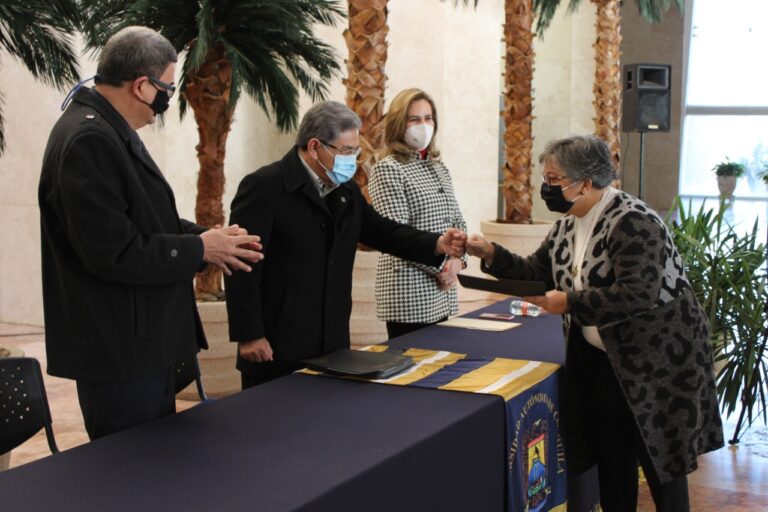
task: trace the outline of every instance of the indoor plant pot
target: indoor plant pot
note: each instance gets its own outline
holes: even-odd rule
[[[718,188],[720,193],[720,196],[724,198],[732,198],[736,185],[737,179],[743,175],[746,170],[743,164],[731,161],[726,157],[725,161],[721,162],[714,166],[712,170],[714,171],[717,177]]]

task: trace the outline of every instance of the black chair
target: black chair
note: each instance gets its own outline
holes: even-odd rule
[[[59,453],[52,430],[52,421],[39,362],[35,358],[23,357],[0,358],[0,453],[5,453],[20,445],[37,433],[41,428],[45,429],[49,446],[52,453]]]
[[[176,395],[194,381],[196,384],[197,391],[201,401],[208,401],[209,399],[204,390],[201,379],[201,375],[196,354],[189,358],[178,362],[175,365],[174,379]]]

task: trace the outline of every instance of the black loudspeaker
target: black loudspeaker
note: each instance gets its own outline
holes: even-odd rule
[[[670,87],[671,66],[659,64],[626,64],[623,69],[623,101],[622,132],[669,132],[670,126],[671,92]]]

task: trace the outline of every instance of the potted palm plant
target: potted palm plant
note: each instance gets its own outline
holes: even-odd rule
[[[323,0],[234,0],[215,2],[179,2],[175,0],[82,0],[83,28],[89,49],[99,49],[113,33],[126,26],[143,25],[157,30],[174,45],[182,60],[179,101],[181,118],[191,107],[198,127],[199,143],[196,148],[200,165],[195,212],[197,223],[206,226],[223,225],[225,221],[222,200],[225,185],[224,166],[227,138],[238,101],[243,93],[254,99],[265,112],[273,117],[279,129],[286,132],[295,128],[298,116],[298,88],[302,89],[315,101],[327,95],[326,83],[339,72],[335,53],[330,46],[314,36],[314,24],[334,26],[345,14],[336,3]],[[199,300],[218,300],[223,297],[221,271],[211,267],[196,280],[196,292]]]
[[[191,107],[198,129],[199,143],[196,147],[199,164],[195,213],[197,223],[204,226],[224,225],[225,218],[222,200],[225,184],[224,165],[227,139],[236,106],[243,93],[255,100],[281,131],[287,132],[297,126],[299,89],[307,93],[313,101],[327,96],[327,83],[340,71],[335,53],[329,45],[315,37],[314,30],[317,25],[335,26],[345,15],[337,2],[324,0],[225,0],[210,2],[167,0],[80,0],[83,13],[83,30],[88,48],[97,50],[118,30],[129,25],[144,25],[159,31],[174,45],[180,57],[181,78],[179,82],[180,116],[184,116]],[[205,387],[211,396],[220,396],[239,390],[240,385],[234,362],[236,346],[229,342],[221,273],[216,267],[210,267],[196,278],[196,294],[210,349],[199,359]],[[182,397],[194,397],[195,393],[184,393]]]
[[[533,37],[535,33],[542,38],[562,0],[505,0],[505,14],[504,35],[505,46],[504,109],[503,113],[505,154],[503,176],[498,187],[506,205],[496,221],[482,222],[482,231],[492,240],[508,244],[506,235],[511,229],[513,238],[523,240],[513,244],[522,253],[536,248],[549,229],[549,224],[532,220],[531,150],[533,138],[531,129],[533,97],[531,87],[534,65]],[[622,88],[619,63],[620,49],[621,2],[617,0],[591,0],[597,7],[595,55],[596,67],[594,84],[595,134],[606,140],[611,148],[615,165],[619,168],[620,138],[619,129]],[[684,0],[635,0],[641,16],[650,23],[658,23],[672,3],[682,13]],[[580,0],[568,0],[568,9],[573,10],[580,4]],[[462,0],[465,5],[471,0]]]
[[[716,174],[718,187],[721,197],[731,199],[736,186],[737,179],[745,174],[746,170],[745,166],[740,163],[731,161],[727,156],[726,159],[713,167],[712,171]]]

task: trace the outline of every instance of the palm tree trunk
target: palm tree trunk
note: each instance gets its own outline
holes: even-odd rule
[[[620,126],[622,102],[622,92],[620,58],[621,30],[620,0],[592,0],[597,6],[597,12],[595,52],[596,66],[593,90],[594,94],[595,118],[595,134],[607,142],[611,151],[613,162],[616,169],[620,169],[621,148],[620,139]]]
[[[211,227],[225,223],[222,199],[225,184],[224,165],[227,138],[231,127],[232,113],[229,102],[232,77],[231,64],[227,56],[223,45],[219,44],[210,49],[205,61],[199,69],[187,76],[185,97],[194,114],[198,129],[199,143],[196,147],[200,167],[198,176],[196,205],[195,210],[196,222],[202,226]],[[221,271],[211,265],[196,278],[196,297],[201,300],[217,300],[223,297]]]
[[[347,88],[346,102],[349,107],[360,116],[362,123],[360,134],[362,151],[355,179],[362,189],[368,183],[368,176],[376,160],[376,152],[383,147],[384,137],[384,94],[387,77],[385,73],[385,67],[387,59],[387,46],[386,38],[389,31],[387,20],[388,13],[387,0],[349,0],[349,28],[343,32],[350,56],[347,61],[348,78],[343,81]]]
[[[505,57],[504,109],[503,116],[505,127],[505,157],[504,180],[502,189],[506,202],[505,221],[513,223],[530,223],[532,206],[531,185],[532,121],[532,86],[534,53],[533,48],[533,16],[531,0],[506,0],[504,34],[506,51]]]

